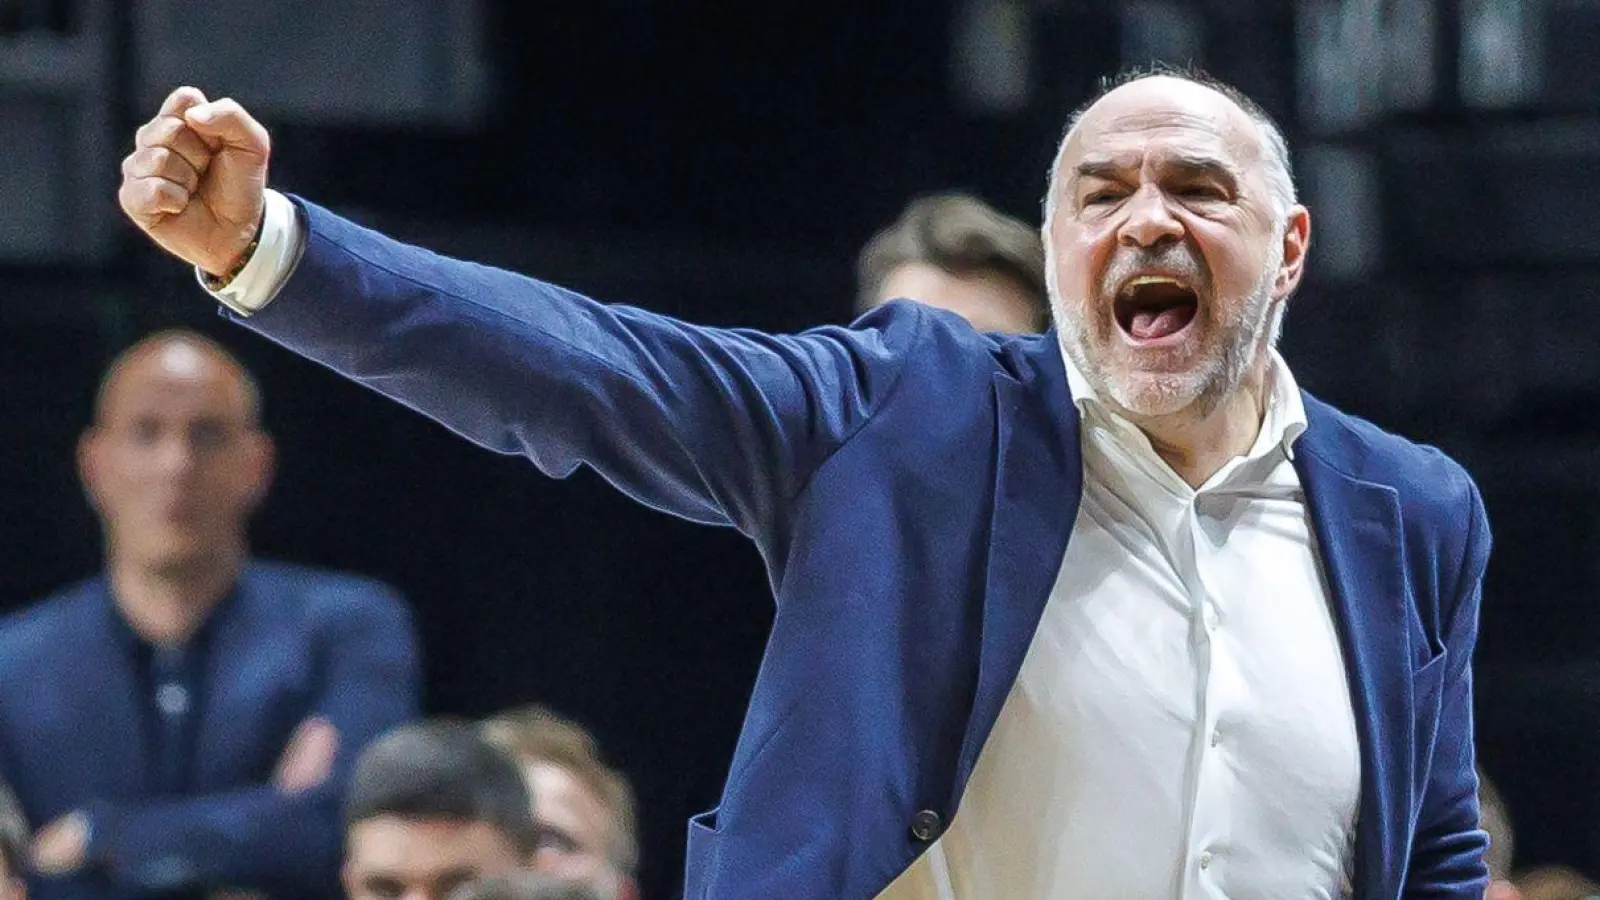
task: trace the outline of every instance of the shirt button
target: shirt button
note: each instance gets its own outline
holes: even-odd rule
[[[1203,870],[1209,869],[1213,858],[1211,852],[1202,852],[1198,858],[1199,867]]]
[[[160,686],[157,692],[157,705],[164,716],[175,717],[183,715],[189,710],[189,698],[188,691],[181,685],[174,683],[168,683]]]

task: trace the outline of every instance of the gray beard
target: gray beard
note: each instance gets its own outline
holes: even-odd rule
[[[1219,323],[1223,341],[1216,352],[1207,353],[1192,371],[1174,375],[1121,377],[1106,370],[1092,354],[1090,329],[1083,317],[1071,315],[1058,295],[1051,297],[1062,347],[1096,392],[1126,414],[1139,419],[1182,413],[1201,420],[1215,411],[1222,401],[1239,389],[1271,341],[1273,313],[1272,289],[1282,256],[1279,248],[1268,260],[1260,279],[1234,315]]]

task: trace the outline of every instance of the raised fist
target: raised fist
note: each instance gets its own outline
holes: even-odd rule
[[[270,143],[266,130],[232,99],[209,101],[199,90],[183,86],[168,96],[157,115],[136,132],[134,151],[123,160],[119,203],[126,214],[163,249],[215,276],[232,273],[258,232],[263,212]]]

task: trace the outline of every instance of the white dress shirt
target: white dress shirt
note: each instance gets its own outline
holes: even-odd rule
[[[1259,436],[1247,456],[1234,459],[1196,491],[1175,474],[1136,427],[1107,409],[1068,360],[1069,381],[1081,413],[1085,476],[1082,503],[1057,581],[1019,673],[948,830],[923,857],[879,896],[884,900],[1148,900],[1175,898],[1291,900],[1348,896],[1360,777],[1357,735],[1340,645],[1292,454],[1293,443],[1306,426],[1303,403],[1286,365],[1274,352],[1269,366],[1269,403]]]
[[[1356,730],[1341,650],[1292,455],[1293,442],[1307,426],[1300,394],[1286,365],[1274,351],[1269,365],[1269,403],[1255,445],[1195,491],[1158,457],[1141,431],[1106,408],[1068,359],[1068,380],[1082,416],[1083,498],[1061,570],[1019,674],[973,772],[959,811],[942,838],[880,896],[880,900],[1148,900],[1186,898],[1286,900],[1348,896],[1360,772]],[[300,258],[304,231],[288,198],[269,190],[258,251],[232,282],[213,296],[247,316],[269,303]]]

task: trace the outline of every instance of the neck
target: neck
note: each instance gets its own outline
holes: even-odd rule
[[[1145,433],[1156,453],[1191,487],[1200,487],[1233,458],[1246,454],[1259,436],[1266,410],[1267,394],[1267,355],[1263,354],[1239,385],[1218,401],[1165,416],[1132,417],[1132,421]]]
[[[152,565],[117,559],[114,553],[108,566],[113,598],[123,616],[136,633],[149,642],[159,645],[181,644],[197,631],[223,597],[231,590],[243,568],[245,553],[242,544],[224,551],[210,554],[200,559],[172,565]]]

